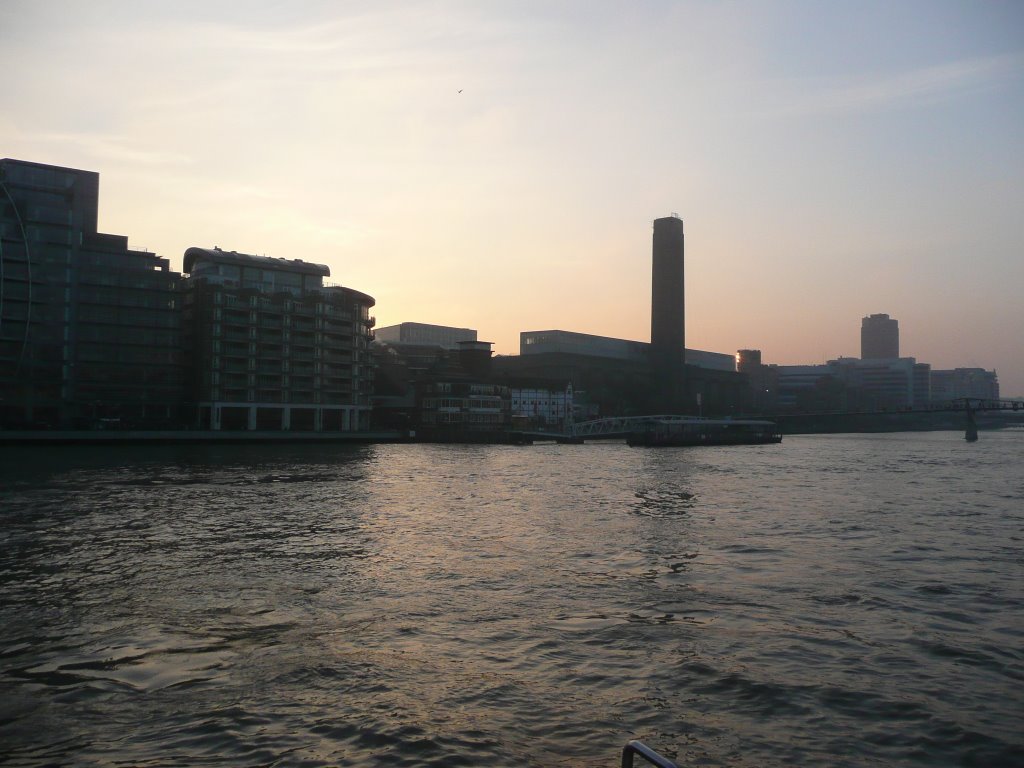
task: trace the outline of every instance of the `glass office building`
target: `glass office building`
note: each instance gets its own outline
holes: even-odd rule
[[[0,427],[9,428],[163,428],[180,423],[183,377],[179,300],[180,274],[170,271],[167,259],[128,247],[128,237],[97,232],[99,177],[98,173],[3,158],[0,162]]]

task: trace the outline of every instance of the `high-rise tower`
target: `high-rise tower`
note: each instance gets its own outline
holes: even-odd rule
[[[651,330],[651,358],[655,399],[660,409],[674,413],[682,408],[685,337],[684,292],[684,233],[682,220],[675,215],[657,219],[653,223]]]
[[[899,358],[899,334],[898,321],[887,314],[873,314],[862,319],[861,336],[861,359],[894,359]]]

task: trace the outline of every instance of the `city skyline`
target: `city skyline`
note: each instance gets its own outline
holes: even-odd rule
[[[1024,191],[1024,163],[1015,151],[1024,117],[1024,12],[1011,4],[907,3],[896,8],[870,3],[850,12],[808,4],[715,6],[659,2],[628,9],[611,4],[496,5],[438,2],[375,5],[255,4],[243,23],[225,6],[186,3],[162,9],[117,2],[89,4],[12,2],[0,10],[0,60],[20,77],[5,84],[0,156],[101,172],[100,231],[127,233],[132,246],[149,248],[180,270],[187,247],[213,247],[328,264],[335,281],[373,294],[381,326],[413,321],[477,328],[503,354],[517,353],[520,331],[546,327],[639,340],[649,339],[651,220],[679,211],[687,232],[687,346],[724,352],[761,348],[766,363],[795,364],[857,355],[860,318],[883,311],[900,321],[901,353],[940,368],[977,367],[997,370],[1004,396],[1024,396],[1023,233],[1013,210]]]

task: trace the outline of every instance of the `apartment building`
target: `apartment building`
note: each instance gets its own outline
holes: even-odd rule
[[[193,422],[198,428],[217,430],[353,431],[369,429],[373,373],[369,352],[375,319],[368,313],[376,301],[368,295],[349,288],[324,284],[330,268],[298,259],[271,258],[215,249],[189,248],[185,254],[184,326],[186,358],[190,361],[186,394],[194,406]]]

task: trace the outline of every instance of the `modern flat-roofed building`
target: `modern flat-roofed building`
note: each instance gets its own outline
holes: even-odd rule
[[[916,360],[912,358],[872,358],[866,359],[841,358],[830,362],[830,367],[843,369],[842,378],[851,385],[860,389],[869,403],[881,410],[905,409],[914,407],[915,379],[915,370]]]
[[[543,381],[546,386],[572,384],[577,394],[574,406],[584,402],[580,397],[586,397],[590,405],[596,405],[601,415],[647,415],[665,404],[663,391],[658,388],[651,347],[649,343],[560,330],[551,329],[520,332],[520,355],[497,358],[496,366],[507,377],[525,377]],[[705,413],[737,413],[745,396],[744,379],[736,374],[734,355],[685,349],[685,372],[679,372],[679,380],[686,382],[684,405],[688,403],[693,413],[698,411],[696,396],[700,395]]]
[[[914,407],[922,407],[925,403],[918,400],[923,394],[921,377],[926,368],[913,358],[881,359],[863,359],[842,356],[823,365],[777,366],[778,405],[783,409],[844,411],[849,410],[902,410]]]
[[[520,355],[536,355],[553,353],[583,355],[647,363],[649,344],[641,342],[569,331],[553,330],[526,331],[520,332]]]
[[[369,352],[374,320],[368,313],[375,299],[351,288],[325,285],[323,280],[330,275],[329,267],[296,259],[270,258],[214,249],[190,248],[185,253],[184,325],[189,366],[188,397],[195,405],[195,425],[215,430],[355,431],[369,429],[373,373]]]
[[[949,370],[930,370],[930,400],[937,403],[961,398],[1000,399],[1000,389],[996,372],[978,368],[958,368]]]
[[[899,359],[899,330],[898,321],[887,314],[873,314],[862,319],[861,336],[861,359]]]
[[[97,232],[99,173],[10,159],[0,161],[0,426],[66,428],[163,428],[179,424],[183,387],[180,317],[180,274],[170,271],[168,261],[149,252],[128,248],[128,237]]]
[[[533,355],[553,353],[585,355],[638,362],[648,362],[651,344],[642,342],[561,330],[544,330],[540,331],[525,331],[520,333],[520,355]],[[734,355],[700,350],[685,349],[685,358],[688,364],[707,370],[736,371],[736,361]]]
[[[404,322],[394,325],[381,327],[376,329],[375,336],[376,340],[383,342],[417,345],[425,345],[438,346],[452,350],[458,349],[459,342],[468,341],[477,342],[477,331],[473,329],[452,327],[414,322]]]

